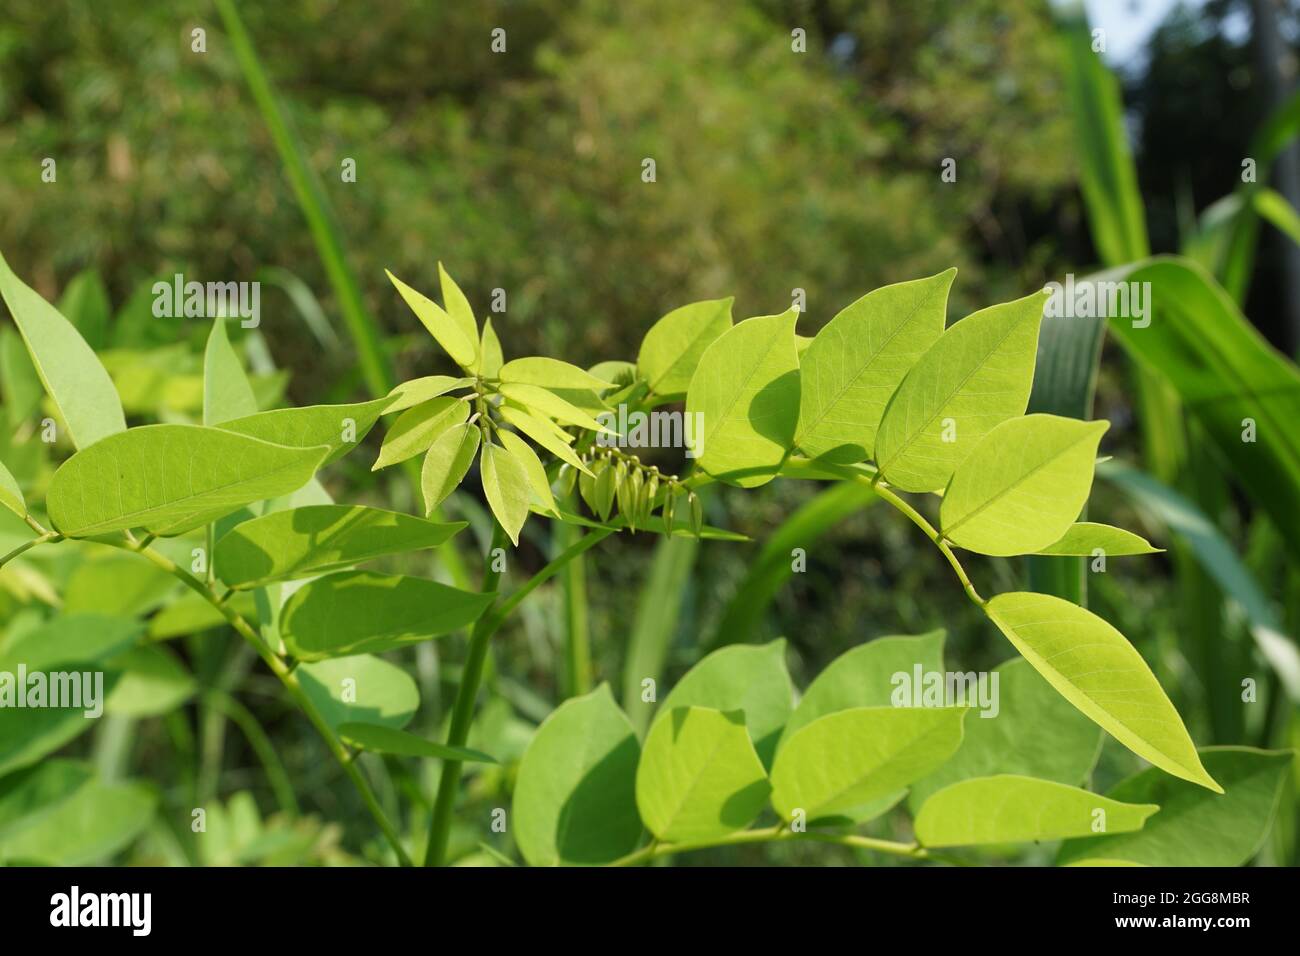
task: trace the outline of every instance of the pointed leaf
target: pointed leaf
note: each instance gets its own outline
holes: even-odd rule
[[[0,292],[23,338],[40,379],[58,410],[76,447],[84,449],[105,437],[126,430],[126,425],[121,403],[107,372],[73,325],[52,306],[15,275],[4,258],[0,254]]]
[[[702,355],[687,396],[687,416],[702,416],[703,435],[694,437],[697,444],[703,439],[697,464],[711,475],[745,487],[757,486],[771,479],[790,449],[799,415],[800,389],[794,330],[798,312],[794,308],[781,315],[758,317],[739,323],[713,342]]]
[[[335,505],[314,505],[275,512],[241,523],[218,540],[214,552],[214,569],[222,581],[232,588],[245,589],[260,587],[274,581],[301,578],[343,568],[383,556],[437,547],[468,525],[464,522],[437,523],[401,513],[359,506]]]
[[[337,730],[343,741],[353,747],[370,752],[400,756],[424,757],[465,762],[498,763],[489,755],[469,748],[447,745],[431,741],[413,733],[387,726],[365,723],[350,722],[339,725]]]
[[[435,510],[459,485],[468,471],[478,450],[481,439],[481,432],[477,424],[459,424],[442,433],[430,447],[422,466],[421,485],[427,515],[431,515]]]
[[[135,782],[109,783],[95,780],[86,784],[31,826],[16,828],[0,841],[0,859],[55,866],[82,866],[96,862],[121,850],[145,830],[153,818],[158,799],[147,785]]]
[[[875,458],[888,482],[903,490],[917,492],[936,491],[943,488],[956,466],[994,425],[1025,412],[1031,388],[1038,336],[1046,295],[1042,291],[1016,301],[996,305],[972,314],[949,328],[912,368],[888,403],[876,439]]]
[[[516,547],[519,542],[519,533],[528,516],[530,499],[529,484],[524,465],[505,448],[487,442],[481,449],[480,468],[483,491],[494,515]]]
[[[491,318],[487,317],[484,322],[480,344],[480,366],[479,373],[485,378],[498,378],[503,362],[502,347],[492,324]]]
[[[523,406],[533,413],[538,413],[557,420],[565,424],[610,434],[615,434],[582,410],[550,391],[539,386],[510,383],[503,383],[500,388],[501,394]]]
[[[210,426],[256,414],[258,410],[257,402],[238,356],[228,339],[225,319],[216,317],[208,339],[204,357],[204,383],[203,424]]]
[[[1220,792],[1220,788],[1201,765],[1193,743],[1178,714],[1143,658],[1113,626],[1086,610],[1054,596],[1022,592],[995,595],[986,605],[987,614],[1017,649],[1067,700],[1137,755],[1176,776]]]
[[[1126,530],[1104,524],[1089,522],[1075,522],[1058,541],[1037,550],[1036,554],[1051,555],[1070,555],[1089,556],[1099,549],[1106,556],[1116,556],[1158,553],[1162,550],[1154,547],[1142,537]]]
[[[363,439],[389,405],[390,397],[352,404],[311,406],[271,410],[222,423],[219,427],[224,430],[250,436],[280,445],[296,448],[314,448],[327,445],[329,452],[321,466],[328,465],[349,452]]]
[[[1268,834],[1288,774],[1293,770],[1295,751],[1268,751],[1242,747],[1209,747],[1199,751],[1206,768],[1223,786],[1222,796],[1170,776],[1153,767],[1118,784],[1107,793],[1111,799],[1159,804],[1161,810],[1140,832],[1069,841],[1061,847],[1057,863],[1075,865],[1097,859],[1117,859],[1150,866],[1234,867],[1245,864],[1258,852]]]
[[[636,771],[640,748],[628,719],[616,705],[608,686],[603,684],[590,693],[564,702],[542,722],[520,762],[512,809],[516,839],[526,861],[533,866],[590,865],[612,862],[636,848],[643,833],[635,798]]]
[[[391,401],[383,410],[385,414],[402,411],[457,389],[472,385],[474,380],[468,377],[458,377],[443,375],[435,375],[409,380],[393,388],[389,394]]]
[[[536,443],[583,473],[590,474],[590,469],[582,461],[565,440],[566,436],[547,421],[535,417],[521,410],[503,404],[499,410],[502,418]]]
[[[414,680],[402,668],[372,655],[364,654],[303,663],[293,671],[304,692],[312,701],[326,723],[336,731],[345,724],[357,722],[394,728],[404,727],[411,720],[420,704],[419,691]]]
[[[438,267],[442,296],[446,313],[455,324],[463,336],[476,346],[479,340],[479,329],[470,303],[460,288],[439,262]],[[477,365],[478,355],[476,348],[474,359],[470,366]]]
[[[1003,556],[1033,553],[1064,536],[1080,513],[1091,489],[1097,446],[1108,422],[1084,422],[1043,413],[1008,420],[992,428],[976,445],[956,469],[945,492],[940,511],[942,534],[959,547],[985,554]]]
[[[1141,830],[1146,820],[1162,808],[1153,803],[1125,803],[1060,783],[1013,775],[1002,775],[968,779],[942,789],[926,801],[915,821],[916,840],[926,847],[939,847],[1041,841],[1119,833]]]
[[[325,449],[285,447],[220,429],[186,425],[151,425],[113,435],[72,456],[53,475],[46,500],[54,527],[68,537],[86,537],[140,526],[160,535],[180,534],[249,503],[289,493],[309,481],[325,456]]]
[[[843,309],[820,331],[800,358],[801,404],[795,443],[807,456],[849,465],[872,456],[877,431],[888,401],[904,377],[945,330],[948,293],[957,270],[951,269],[929,278],[894,284],[875,290]]]
[[[497,433],[502,445],[522,466],[533,494],[533,498],[542,510],[549,513],[554,513],[558,511],[543,464],[535,452],[524,440],[514,433],[503,430]]]
[[[20,518],[25,518],[28,512],[21,489],[16,480],[2,462],[0,462],[0,505],[11,511]]]
[[[686,393],[701,357],[711,343],[732,327],[732,308],[734,296],[722,299],[701,301],[677,308],[660,318],[645,335],[638,354],[636,369],[649,386],[651,392],[663,397],[680,397]]]
[[[372,467],[373,471],[404,461],[428,450],[437,439],[451,428],[464,422],[469,418],[470,404],[459,398],[444,396],[433,399],[402,412],[389,430],[383,441],[378,458]]]
[[[475,621],[492,604],[495,594],[463,591],[437,582],[413,577],[384,575],[363,571],[344,571],[317,578],[296,591],[282,609],[280,624],[281,636],[288,650],[299,660],[309,661],[362,653],[377,653],[450,633]]]
[[[694,706],[676,709],[651,725],[636,774],[636,802],[642,819],[659,840],[675,842],[712,841],[749,826],[763,808],[770,789],[761,763],[753,747],[741,713]]]
[[[456,363],[464,368],[472,368],[477,356],[477,331],[473,326],[472,319],[467,327],[462,319],[454,317],[427,297],[404,283],[386,269],[386,274],[408,305],[437,342]]]
[[[503,383],[516,383],[563,389],[607,389],[611,384],[569,363],[546,357],[527,357],[506,362],[500,369],[499,376]]]

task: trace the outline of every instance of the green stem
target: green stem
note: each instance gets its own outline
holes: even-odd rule
[[[468,739],[478,693],[492,637],[504,617],[489,611],[476,622],[470,637],[467,655],[453,708],[447,743],[452,746],[463,747]],[[449,839],[452,814],[459,787],[463,765],[461,761],[445,760],[442,765],[438,788],[431,817],[424,866],[439,866],[444,863]],[[501,575],[493,558],[493,552],[505,545],[506,535],[499,523],[493,520],[493,533],[484,571],[482,593],[496,591]]]
[[[858,849],[864,849],[914,859],[929,859],[928,851],[916,844],[907,844],[852,834],[840,834],[817,832],[794,832],[783,824],[768,828],[742,831],[717,840],[676,843],[653,843],[608,864],[617,867],[633,866],[647,863],[655,859],[696,850],[729,846],[777,842],[808,841],[833,844]]]
[[[413,863],[402,845],[399,835],[385,814],[368,782],[351,760],[348,752],[301,685],[292,669],[271,650],[253,627],[227,604],[221,603],[217,594],[205,584],[164,556],[150,548],[105,540],[104,543],[140,554],[160,569],[173,575],[215,607],[232,627],[256,650],[264,662],[280,681],[323,739],[327,747],[352,782],[381,831],[393,848],[401,865],[409,867]]]
[[[222,713],[233,723],[238,726],[261,763],[268,782],[282,811],[295,819],[301,812],[288,773],[278,756],[270,739],[252,712],[235,698],[224,691],[212,690],[204,694],[204,701]]]
[[[46,532],[33,539],[23,543],[0,558],[0,567],[29,550],[39,545],[49,542],[59,540],[63,536],[53,532]]]
[[[590,634],[587,607],[586,566],[580,554],[571,558],[562,572],[564,607],[564,676],[562,687],[565,698],[585,695],[591,688],[591,659]],[[562,521],[558,528],[558,539],[569,548],[581,544],[585,536],[581,530]]]

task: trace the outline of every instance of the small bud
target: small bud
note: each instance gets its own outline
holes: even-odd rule
[[[688,502],[690,509],[690,520],[692,532],[698,537],[701,535],[703,528],[703,514],[702,503],[696,494],[693,491],[688,493]]]
[[[587,505],[590,511],[594,514],[599,513],[597,488],[600,474],[607,464],[603,459],[597,459],[590,464],[591,475],[584,472],[578,475],[578,487],[581,498]]]
[[[625,511],[629,526],[634,532],[641,522],[642,513],[645,506],[646,489],[644,477],[642,471],[638,468],[632,470],[628,478],[628,498],[629,506]]]
[[[618,512],[630,519],[629,514],[633,505],[627,463],[621,459],[614,465],[614,482]]]
[[[572,494],[578,472],[571,464],[566,462],[561,464],[557,477],[555,490],[558,497],[562,499],[567,498]]]
[[[645,504],[640,519],[642,524],[648,526],[652,514],[656,506],[655,502],[658,495],[660,483],[659,475],[653,471],[647,480],[645,492]]]
[[[674,526],[674,518],[676,497],[671,488],[670,488],[664,502],[662,512],[665,533],[671,534]]]
[[[608,521],[611,514],[616,490],[617,468],[609,463],[608,460],[603,460],[603,466],[597,477],[594,493],[595,502],[594,509],[602,521]]]

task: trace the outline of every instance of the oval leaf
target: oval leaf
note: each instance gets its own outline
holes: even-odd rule
[[[397,512],[358,506],[336,505],[314,505],[277,512],[241,523],[216,542],[213,565],[219,578],[229,586],[239,589],[257,588],[273,581],[300,578],[343,568],[386,555],[437,547],[468,525],[463,522],[440,524]]]
[[[403,730],[376,724],[350,722],[341,724],[337,729],[342,740],[350,746],[370,752],[402,756],[411,756],[468,762],[497,763],[495,759],[489,755],[473,749],[437,743]]]
[[[306,661],[364,653],[376,653],[422,641],[460,629],[476,620],[489,606],[496,595],[464,591],[436,582],[415,577],[382,575],[364,571],[339,572],[311,581],[295,592],[285,604],[280,621],[281,636],[292,655]]]
[[[528,477],[523,464],[505,448],[489,443],[484,445],[481,452],[480,468],[483,491],[494,515],[515,546],[519,544],[519,533],[528,516],[530,497]]]
[[[990,429],[955,470],[939,509],[944,537],[960,547],[983,554],[1006,556],[1033,553],[1065,535],[1082,509],[1091,489],[1097,446],[1108,422],[1085,422],[1041,413],[1009,420]]]
[[[517,434],[503,430],[498,433],[498,437],[506,451],[510,453],[523,467],[532,493],[532,498],[543,512],[554,514],[558,513],[545,468],[534,450]]]
[[[443,434],[456,425],[464,423],[469,416],[470,404],[458,398],[444,396],[436,398],[406,410],[400,414],[384,438],[378,458],[372,467],[373,471],[401,462],[424,452]]]
[[[520,762],[512,809],[517,843],[526,861],[535,866],[608,864],[635,849],[644,833],[635,802],[636,771],[640,750],[632,726],[614,701],[608,685],[603,684],[589,694],[565,701],[541,723]]]
[[[431,445],[423,463],[421,475],[421,487],[425,503],[426,514],[431,516],[438,507],[459,485],[468,471],[478,450],[481,439],[481,432],[477,424],[458,424],[442,433]]]
[[[696,302],[672,310],[657,321],[646,334],[640,346],[636,367],[639,376],[647,382],[651,392],[663,397],[679,398],[686,393],[701,357],[709,345],[732,327],[732,308],[734,296],[722,299]]]
[[[370,655],[357,655],[301,664],[293,673],[327,725],[336,730],[347,723],[363,723],[399,729],[407,724],[419,707],[419,692],[414,680],[404,670],[389,662]]]
[[[752,745],[743,714],[694,706],[677,709],[655,722],[647,736],[636,776],[636,803],[645,826],[661,840],[676,842],[712,841],[748,826],[764,807],[770,789],[764,769]]]
[[[0,461],[0,504],[12,512],[20,518],[25,518],[28,512],[21,489],[16,480],[5,465]]]
[[[924,846],[939,847],[1055,840],[1140,830],[1147,819],[1161,808],[1153,803],[1124,803],[1064,784],[1015,775],[1000,775],[966,780],[942,789],[927,800],[915,820],[916,839]]]
[[[1140,757],[1174,775],[1222,793],[1201,764],[1194,745],[1175,708],[1136,649],[1111,624],[1072,603],[1050,595],[1014,591],[994,597],[986,605],[988,615],[1029,663],[1078,709]]]
[[[1038,337],[1046,296],[1040,292],[1016,301],[996,305],[970,315],[947,330],[907,374],[887,405],[876,439],[876,462],[891,484],[906,491],[927,492],[943,488],[956,466],[986,433],[1002,421],[1024,413],[1031,389]]]
[[[1156,548],[1139,535],[1120,528],[1094,522],[1075,522],[1060,539],[1035,553],[1045,555],[1066,555],[1091,556],[1099,549],[1106,557],[1158,553],[1162,550]]]
[[[601,390],[611,387],[612,383],[601,379],[569,363],[546,357],[527,357],[506,362],[500,369],[499,376],[503,383],[516,383],[563,389],[594,389]]]
[[[248,503],[287,494],[308,482],[325,457],[325,448],[289,448],[225,430],[199,426],[166,424],[139,427],[107,438],[67,459],[52,478],[47,497],[48,514],[56,529],[68,537],[86,537],[140,526],[160,535],[175,535],[210,522]]]

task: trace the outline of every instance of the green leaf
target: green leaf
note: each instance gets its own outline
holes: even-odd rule
[[[258,410],[257,402],[239,358],[228,339],[225,319],[216,317],[208,339],[204,357],[204,383],[203,424],[211,426],[256,414]]]
[[[765,767],[770,767],[778,739],[792,711],[793,689],[785,663],[786,641],[779,639],[763,646],[733,645],[709,654],[688,671],[663,701],[653,723],[665,720],[677,709],[692,706],[706,707],[721,711],[741,711],[755,748]]]
[[[764,769],[754,749],[742,714],[694,706],[676,709],[653,724],[645,742],[636,777],[636,803],[645,826],[660,840],[675,842],[709,842],[745,828],[761,813],[770,789]]]
[[[28,512],[23,494],[16,480],[5,465],[0,461],[0,504],[12,512],[20,518],[25,518]]]
[[[276,512],[241,523],[218,540],[214,552],[214,568],[219,578],[230,587],[244,589],[260,587],[274,581],[303,578],[344,568],[383,556],[438,547],[468,525],[464,522],[436,523],[402,513],[359,506],[335,505],[314,505]]]
[[[88,783],[30,825],[15,829],[0,839],[0,860],[56,866],[81,866],[97,862],[121,850],[142,833],[153,819],[158,799],[146,785],[139,783],[106,783],[96,780]]]
[[[992,672],[995,709],[977,709],[965,721],[963,741],[956,754],[933,773],[913,783],[907,800],[914,814],[932,794],[959,780],[1003,774],[1022,775],[1072,785],[1084,784],[1096,761],[1102,740],[1101,730],[1059,693],[1023,658],[1017,657],[1003,663]]]
[[[143,628],[140,622],[126,618],[96,613],[73,612],[52,618],[14,636],[0,646],[0,671],[15,672],[21,663],[30,672],[48,670],[59,664],[82,663],[101,663],[132,646],[141,635]]]
[[[1172,778],[1152,767],[1110,789],[1108,796],[1119,801],[1157,803],[1162,809],[1140,832],[1066,842],[1060,849],[1058,863],[1076,865],[1099,859],[1114,859],[1152,866],[1236,867],[1245,864],[1257,853],[1267,836],[1285,781],[1295,759],[1294,751],[1265,751],[1242,747],[1211,747],[1200,751],[1206,768],[1223,786],[1223,795],[1215,795],[1197,786]]]
[[[703,436],[696,435],[698,466],[713,476],[749,488],[768,482],[791,447],[800,407],[800,384],[794,334],[798,311],[792,309],[783,314],[751,318],[736,325],[714,341],[702,354],[687,396],[686,411],[692,422],[703,421]]]
[[[504,361],[501,344],[493,327],[490,316],[484,320],[480,343],[480,363],[479,374],[485,378],[497,378]]]
[[[108,665],[118,671],[120,675],[107,699],[105,709],[107,713],[137,717],[160,716],[178,708],[196,694],[197,686],[195,679],[175,655],[170,651],[155,644],[129,650],[111,660]]]
[[[97,555],[77,565],[64,583],[62,614],[92,612],[126,618],[146,615],[175,596],[179,583],[172,574],[135,555],[115,551]]]
[[[389,430],[385,437],[378,457],[371,470],[375,471],[411,458],[428,450],[439,437],[453,427],[463,423],[469,418],[470,404],[459,398],[445,396],[433,399],[402,412]]]
[[[497,433],[504,449],[523,467],[528,483],[532,490],[532,498],[543,511],[554,514],[558,511],[550,486],[546,471],[540,459],[531,447],[515,433],[502,430]]]
[[[631,725],[615,703],[607,684],[602,684],[590,693],[564,702],[542,722],[520,762],[512,806],[515,837],[524,859],[533,866],[553,866],[563,864],[590,865],[612,862],[636,848],[644,831],[636,807],[636,775],[640,749]]]
[[[58,410],[76,447],[84,449],[109,435],[123,432],[126,428],[121,402],[106,371],[74,326],[53,307],[15,275],[4,258],[0,254],[0,292],[25,342],[39,377]]]
[[[294,657],[306,661],[364,653],[377,653],[453,632],[475,621],[491,604],[496,594],[463,591],[434,581],[414,577],[385,575],[362,571],[343,571],[315,579],[296,591],[284,605],[280,623],[281,637]]]
[[[522,406],[533,414],[540,413],[565,424],[610,434],[615,434],[582,410],[550,391],[539,386],[510,383],[503,383],[499,390],[501,394]]]
[[[797,731],[826,715],[854,708],[890,706],[895,685],[894,674],[905,673],[910,677],[918,665],[925,672],[942,672],[945,631],[940,629],[917,636],[890,636],[877,638],[849,650],[832,661],[813,681],[786,723],[777,746],[779,752]]]
[[[956,751],[962,740],[962,723],[968,709],[961,707],[855,707],[818,718],[791,736],[779,750],[772,772],[772,802],[780,817],[793,822],[797,810],[805,813],[807,822],[843,815],[852,817],[857,809],[897,793],[903,787],[935,770]]]
[[[100,274],[95,269],[85,269],[75,275],[64,289],[58,303],[58,311],[70,321],[91,348],[97,350],[104,348],[107,341],[107,328],[112,315],[112,308],[107,289]]]
[[[413,756],[466,762],[498,763],[490,755],[468,748],[440,744],[406,731],[387,726],[364,723],[351,722],[342,724],[337,729],[342,740],[350,746],[370,752],[400,756]]]
[[[642,698],[643,680],[652,680],[658,685],[661,680],[673,639],[682,623],[681,610],[689,595],[691,585],[690,576],[700,546],[694,537],[665,537],[657,542],[649,571],[639,591],[630,635],[624,660],[622,703],[639,734],[648,726],[654,705]]]
[[[301,664],[294,672],[304,692],[311,700],[328,726],[336,731],[343,725],[356,722],[395,728],[405,727],[419,707],[419,692],[414,680],[405,671],[393,664],[371,655],[359,655]]]
[[[471,316],[468,325],[464,320],[464,315],[454,316],[425,296],[401,281],[386,269],[386,274],[408,305],[447,354],[463,368],[471,368],[477,360],[477,345],[478,335]]]
[[[323,448],[290,448],[221,429],[198,426],[168,424],[139,427],[111,436],[72,456],[54,474],[47,495],[47,505],[54,528],[69,537],[86,537],[140,526],[160,535],[176,535],[199,526],[252,502],[287,494],[308,482],[326,455]]]
[[[385,414],[403,411],[457,389],[470,386],[475,381],[471,378],[435,375],[415,379],[399,384],[389,393],[390,403],[383,410]]]
[[[1159,553],[1162,549],[1155,548],[1141,536],[1123,529],[1099,523],[1087,522],[1076,522],[1055,542],[1038,550],[1036,554],[1051,555],[1069,555],[1090,556],[1099,549],[1106,556],[1117,556]]]
[[[562,389],[604,389],[610,387],[612,383],[603,380],[569,363],[546,357],[527,357],[506,362],[499,371],[500,380],[504,383],[515,383]]]
[[[388,396],[368,402],[338,405],[323,405],[271,410],[223,423],[219,427],[223,430],[250,436],[279,445],[296,448],[314,448],[328,445],[329,452],[320,467],[330,464],[349,452],[363,439],[386,409],[391,400]]]
[[[1140,757],[1178,777],[1195,782],[1219,793],[1221,789],[1201,764],[1194,745],[1180,717],[1142,657],[1124,637],[1107,622],[1088,611],[1054,596],[1014,591],[996,596],[986,604],[986,612],[1026,660],[1078,709]]]
[[[463,337],[468,339],[476,347],[479,340],[479,330],[470,302],[439,261],[438,267],[442,296],[446,312]],[[476,366],[480,357],[476,349],[470,367]]]
[[[1042,292],[975,312],[948,329],[907,374],[887,405],[876,439],[875,457],[883,475],[895,486],[905,491],[926,492],[942,489],[957,465],[996,424],[1024,413],[1030,393],[1039,330],[1046,296]]]
[[[1069,530],[1086,502],[1092,483],[1097,446],[1109,422],[1085,422],[1051,415],[1037,414],[1008,420],[990,430],[957,467],[947,487],[939,511],[944,537],[962,548],[984,554],[1003,556],[1033,553],[1056,541]]]
[[[52,758],[30,768],[5,776],[0,782],[0,845],[8,834],[32,825],[54,810],[93,778],[93,768],[81,762]]]
[[[478,424],[461,424],[452,427],[440,435],[429,448],[422,467],[421,484],[425,505],[426,515],[432,515],[438,507],[459,485],[468,471],[479,448],[481,433]]]
[[[732,327],[732,308],[734,296],[722,299],[701,301],[677,308],[660,318],[646,334],[641,344],[636,365],[638,375],[648,383],[650,391],[662,397],[676,398],[686,394],[702,355],[709,345]]]
[[[551,423],[533,416],[521,410],[503,404],[498,410],[502,418],[537,444],[571,465],[580,472],[591,474],[590,470],[570,447],[567,442],[572,440]]]
[[[528,516],[530,497],[528,477],[524,465],[506,449],[488,442],[482,446],[480,462],[481,481],[485,496],[494,515],[513,543],[518,547],[520,531]]]
[[[999,775],[966,780],[949,786],[927,799],[915,821],[916,838],[923,846],[938,847],[1027,842],[1124,833],[1141,829],[1147,819],[1162,808],[1152,803],[1136,804],[1122,802],[1059,783],[1014,775]]]
[[[911,368],[940,337],[945,328],[948,294],[957,269],[950,269],[932,277],[885,286],[867,294],[842,310],[820,331],[800,358],[801,400],[795,443],[807,456],[845,464],[859,462],[873,455],[876,433],[890,397]]]
[[[44,394],[44,388],[20,335],[8,326],[2,326],[0,330],[0,391],[7,414],[7,421],[11,431],[15,430],[38,411]]]

